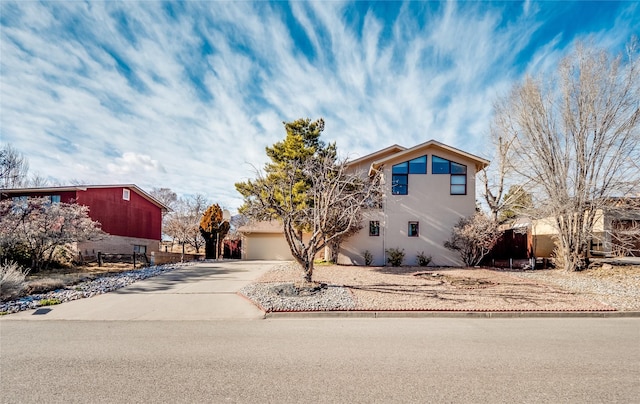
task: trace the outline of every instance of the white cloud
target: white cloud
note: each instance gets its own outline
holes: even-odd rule
[[[335,141],[343,154],[357,157],[394,143],[411,146],[433,138],[480,155],[486,155],[485,135],[494,97],[504,92],[525,71],[533,72],[551,67],[564,51],[555,39],[534,46],[535,53],[520,60],[543,24],[536,3],[523,5],[522,15],[507,16],[498,8],[479,3],[448,3],[416,16],[413,3],[403,4],[395,21],[384,21],[370,10],[363,10],[362,25],[347,21],[345,9],[363,7],[364,3],[292,2],[291,15],[307,38],[314,57],[306,57],[295,41],[280,9],[284,4],[196,2],[181,3],[186,12],[173,18],[165,13],[160,2],[18,3],[2,2],[0,7],[16,21],[1,25],[0,136],[27,155],[33,170],[61,181],[78,177],[94,183],[134,182],[144,188],[169,187],[181,194],[205,194],[212,200],[235,210],[241,201],[232,184],[254,175],[252,166],[261,167],[267,159],[263,148],[285,137],[282,122],[303,117],[326,119],[326,140]],[[629,5],[612,25],[612,34],[598,29],[596,40],[610,47],[621,42],[617,35],[630,33],[624,24],[639,13]],[[210,44],[211,53],[203,57],[205,42]],[[124,14],[127,23],[118,20]]]
[[[156,160],[152,159],[149,155],[140,154],[133,152],[124,152],[122,157],[116,158],[114,163],[107,164],[107,169],[112,173],[117,175],[134,173],[139,172],[161,173],[165,171],[161,164]]]

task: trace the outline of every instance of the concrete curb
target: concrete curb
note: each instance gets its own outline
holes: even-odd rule
[[[555,312],[551,311],[507,312],[493,312],[435,311],[319,311],[315,312],[266,312],[264,318],[267,319],[287,319],[298,318],[302,319],[319,318],[640,318],[640,312],[627,312],[623,311],[601,312]]]

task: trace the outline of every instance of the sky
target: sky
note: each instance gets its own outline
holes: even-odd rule
[[[201,194],[233,212],[243,203],[233,184],[252,178],[267,161],[264,148],[285,138],[283,123],[302,118],[325,118],[324,141],[335,143],[344,158],[357,158],[394,144],[410,147],[433,139],[490,160],[492,151],[488,136],[493,103],[526,75],[552,73],[560,60],[580,42],[588,42],[618,54],[633,35],[640,36],[640,2],[590,1],[463,2],[221,1],[162,2],[158,1],[0,1],[0,143],[11,145],[29,159],[30,171],[57,185],[133,183],[144,189],[169,188],[183,196]]]

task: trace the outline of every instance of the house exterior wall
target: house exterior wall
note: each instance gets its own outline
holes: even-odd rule
[[[150,257],[150,253],[159,251],[159,240],[112,235],[108,235],[98,240],[77,243],[78,252],[86,256],[91,256],[96,254],[99,252],[109,254],[132,254],[134,251],[134,246],[145,246],[147,256]]]
[[[16,193],[12,193],[9,198],[17,196],[27,196],[30,198],[36,198],[49,197],[53,195],[60,196],[60,202],[67,203],[72,203],[76,202],[77,196],[77,191],[63,191],[61,192],[38,192]]]
[[[463,264],[457,253],[444,248],[444,242],[450,238],[452,229],[460,218],[473,215],[475,211],[475,162],[460,155],[439,148],[419,149],[412,153],[406,153],[396,159],[385,162],[383,170],[384,192],[383,209],[367,212],[360,232],[347,240],[342,245],[338,260],[339,264],[364,264],[363,252],[368,249],[374,256],[373,265],[385,265],[385,250],[391,248],[404,249],[405,255],[404,265],[415,265],[418,253],[423,252],[428,256],[432,256],[432,264],[439,266],[458,266]],[[427,154],[427,174],[408,174],[408,195],[392,195],[391,182],[393,165],[419,157]],[[433,155],[467,166],[467,195],[450,195],[450,174],[432,174],[432,159]],[[380,220],[380,236],[369,236],[369,220]],[[419,225],[419,237],[408,237],[409,221],[417,221]]]
[[[109,186],[107,187],[79,187],[73,190],[65,189],[60,190],[54,189],[39,191],[27,191],[13,190],[9,193],[2,194],[2,199],[23,196],[27,196],[32,198],[56,195],[60,196],[60,202],[67,203],[75,203],[89,207],[89,217],[93,220],[99,222],[103,231],[110,236],[100,240],[84,243],[78,246],[79,251],[93,251],[107,253],[133,253],[133,245],[142,245],[146,246],[147,253],[158,250],[161,238],[162,214],[162,208],[137,193],[135,189],[124,186]],[[129,189],[129,200],[123,199],[123,189]]]
[[[123,187],[114,187],[112,188],[89,188],[85,191],[79,191],[77,195],[77,203],[89,206],[89,216],[102,224],[102,230],[112,235],[137,238],[161,240],[162,212],[160,208],[138,194],[134,190],[130,190],[129,201],[123,199]]]
[[[533,220],[532,223],[531,233],[534,256],[540,258],[551,258],[556,248],[555,242],[555,238],[558,233],[556,226],[555,219],[548,217],[546,218]],[[611,219],[600,210],[596,213],[592,234],[593,236],[591,241],[590,252],[597,255],[602,255],[611,249],[610,237],[609,233],[610,231]]]

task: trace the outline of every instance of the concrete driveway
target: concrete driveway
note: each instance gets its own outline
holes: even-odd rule
[[[141,281],[113,292],[89,298],[4,316],[6,319],[19,320],[172,320],[261,319],[265,314],[251,303],[236,293],[241,288],[260,276],[278,262],[268,261],[222,261],[220,262],[205,262],[183,268]]]

